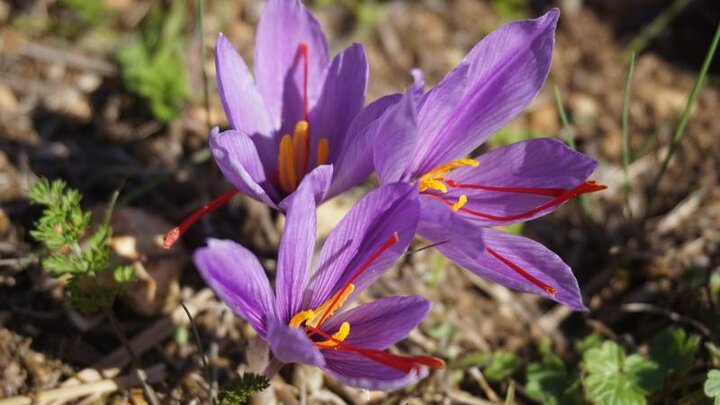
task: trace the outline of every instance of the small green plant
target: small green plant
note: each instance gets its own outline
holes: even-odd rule
[[[501,351],[498,351],[493,353],[489,360],[489,364],[485,368],[483,372],[486,378],[490,381],[502,381],[512,376],[517,371],[520,369],[521,365],[520,359],[513,353]]]
[[[157,9],[148,16],[143,24],[142,37],[125,47],[117,56],[121,66],[123,81],[127,88],[148,100],[153,116],[160,121],[166,122],[180,114],[184,103],[189,98],[190,92],[184,57],[184,49],[186,42],[183,35],[183,28],[185,24],[186,0],[178,0],[172,2],[166,16],[163,9]]]
[[[613,341],[606,341],[598,348],[593,348],[588,350],[583,357],[585,373],[583,377],[583,382],[589,399],[598,404],[607,405],[624,405],[645,404],[648,396],[660,387],[661,382],[657,377],[658,365],[652,361],[639,354],[634,354],[627,356],[623,348]]]
[[[531,363],[527,369],[526,378],[526,390],[531,397],[547,405],[581,404],[585,403],[582,393],[581,386],[580,374],[576,372],[570,373],[560,358],[551,353],[546,353],[540,362]]]
[[[530,4],[530,0],[492,0],[492,6],[497,13],[502,19],[507,20],[526,18],[528,13],[528,9]]]
[[[698,382],[697,375],[691,376],[687,375],[696,361],[701,341],[700,336],[676,328],[660,332],[650,343],[648,356],[638,353],[627,353],[625,349],[615,342],[603,339],[601,335],[593,333],[576,343],[575,348],[581,356],[581,361],[576,368],[568,368],[564,362],[547,348],[541,348],[542,360],[530,364],[526,371],[526,392],[532,398],[545,404],[555,404],[642,405],[647,403],[651,396],[664,397],[681,392],[688,396],[697,394],[685,392],[689,386]]]
[[[247,372],[231,381],[225,389],[221,391],[219,397],[221,405],[227,405],[242,404],[246,402],[253,393],[262,391],[269,387],[269,380],[264,376],[259,374]]]
[[[112,205],[108,210],[105,223],[101,224],[94,232],[90,232],[91,213],[81,210],[81,195],[77,190],[69,189],[64,181],[56,180],[51,183],[46,179],[41,179],[30,191],[29,195],[32,203],[46,207],[31,233],[32,237],[44,245],[48,252],[42,263],[43,267],[51,272],[53,276],[66,278],[68,283],[66,294],[70,302],[81,310],[90,311],[110,307],[117,296],[123,292],[125,285],[133,280],[134,273],[130,266],[118,266],[110,269],[110,249],[106,244],[112,234],[112,230],[108,224]],[[97,277],[107,272],[111,274],[115,284],[101,283]]]
[[[143,386],[143,390],[151,404],[155,405],[159,403],[154,392],[147,382],[145,373],[141,371],[140,364],[120,326],[117,318],[112,310],[112,306],[117,296],[123,292],[126,285],[134,279],[134,270],[128,266],[119,266],[112,268],[110,264],[110,250],[106,242],[111,238],[112,230],[109,225],[110,219],[118,193],[114,195],[106,211],[104,221],[94,232],[90,233],[91,214],[81,208],[82,195],[76,190],[69,188],[63,180],[56,180],[51,183],[46,179],[41,179],[29,192],[31,203],[45,207],[30,235],[42,244],[48,251],[42,262],[44,268],[50,271],[53,276],[67,280],[66,296],[73,305],[84,311],[93,311],[101,309],[109,320],[114,331],[130,356],[136,376]],[[101,281],[99,276],[106,272],[110,274],[114,283],[110,284]]]
[[[709,371],[705,382],[703,388],[705,395],[712,399],[714,405],[720,405],[720,370],[715,369]]]

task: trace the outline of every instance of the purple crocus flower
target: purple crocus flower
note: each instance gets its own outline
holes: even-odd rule
[[[219,95],[232,129],[221,132],[215,127],[210,136],[210,148],[217,164],[234,189],[219,197],[197,212],[168,234],[165,245],[169,246],[198,218],[225,203],[239,191],[275,209],[286,210],[285,200],[304,180],[313,183],[313,193],[318,203],[353,186],[373,172],[371,139],[368,135],[377,118],[398,99],[395,95],[381,98],[363,109],[368,77],[368,65],[363,45],[355,43],[329,61],[327,42],[319,23],[299,0],[267,0],[258,26],[254,54],[255,78],[243,59],[224,35],[220,34],[216,44],[215,60]]]
[[[275,294],[256,256],[240,245],[227,240],[209,240],[208,246],[197,251],[194,260],[203,278],[234,311],[252,325],[260,337],[268,343],[274,355],[274,364],[301,363],[318,366],[345,384],[370,389],[394,389],[413,382],[426,375],[428,367],[443,367],[442,360],[426,356],[401,356],[385,351],[389,346],[406,337],[428,313],[431,304],[420,296],[388,297],[341,312],[341,308],[382,275],[385,271],[405,250],[413,237],[419,217],[420,206],[412,187],[405,184],[388,185],[375,190],[359,201],[328,237],[310,274],[316,231],[316,208],[312,188],[306,183],[289,197],[285,227],[279,250]]]
[[[570,268],[559,257],[535,241],[490,229],[494,226],[529,220],[553,211],[573,197],[605,188],[587,180],[596,167],[596,161],[552,139],[533,139],[498,148],[474,159],[464,158],[528,105],[540,90],[549,72],[559,11],[554,9],[538,19],[512,22],[490,34],[473,48],[461,63],[435,87],[423,94],[421,74],[415,73],[416,81],[397,104],[387,110],[377,128],[374,162],[381,185],[400,181],[414,185],[421,198],[421,218],[417,232],[432,243],[449,258],[477,275],[517,290],[541,294],[577,310],[585,309],[576,280]]]

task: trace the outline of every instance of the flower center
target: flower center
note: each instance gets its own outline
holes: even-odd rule
[[[304,310],[297,313],[291,318],[288,324],[291,327],[299,327],[304,325],[309,338],[315,335],[323,336],[328,334],[323,333],[319,333],[319,327],[339,308],[343,306],[355,289],[354,282],[385,252],[399,241],[399,237],[397,233],[393,233],[368,259],[343,285],[336,293],[317,308],[313,310]],[[339,343],[344,341],[350,333],[350,324],[344,321],[340,326],[338,331],[329,338],[321,342],[315,342],[315,346],[321,349],[330,349],[337,348]]]
[[[292,317],[288,324],[291,327],[299,327],[303,325],[315,328],[319,327],[326,318],[330,316],[347,301],[348,297],[351,295],[355,288],[354,284],[349,284],[347,288],[340,290],[316,309],[312,310],[304,310],[299,312]],[[343,342],[350,332],[350,324],[347,322],[343,322],[338,331],[332,335],[333,339],[315,343],[318,348],[325,349],[337,346],[337,342]]]
[[[451,210],[461,212],[468,215],[486,220],[502,222],[516,221],[530,218],[536,214],[565,202],[580,195],[605,189],[604,185],[599,185],[593,181],[587,181],[571,189],[552,188],[516,187],[493,186],[480,184],[459,183],[445,177],[454,170],[461,167],[478,167],[478,162],[471,159],[460,159],[439,166],[431,170],[419,178],[418,185],[420,194],[437,200],[447,205]],[[455,201],[442,195],[448,193],[450,189],[467,190],[501,193],[527,194],[550,197],[550,201],[529,210],[517,214],[501,216],[482,212],[465,207],[469,200],[466,194],[461,194]],[[486,247],[484,251],[532,284],[540,288],[547,293],[554,296],[558,290],[538,279],[490,247]]]
[[[306,43],[301,43],[298,48],[299,55],[302,60],[303,72],[303,84],[302,88],[303,98],[303,120],[296,123],[293,134],[286,134],[282,136],[279,146],[278,157],[278,179],[281,190],[288,194],[296,190],[298,185],[310,168],[310,152],[311,146],[309,118],[309,105],[308,90],[309,48]],[[316,154],[316,165],[326,164],[329,156],[329,142],[327,138],[321,138],[318,143]]]

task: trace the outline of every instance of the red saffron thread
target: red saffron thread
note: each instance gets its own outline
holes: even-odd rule
[[[533,284],[542,289],[550,295],[555,296],[557,290],[533,276],[514,263],[498,253],[494,250],[488,247],[485,247],[485,250],[491,255],[509,267],[514,271]]]
[[[533,209],[519,214],[506,216],[498,216],[477,211],[463,207],[458,210],[484,219],[498,221],[512,221],[527,218],[537,213],[567,201],[580,195],[605,189],[606,186],[596,184],[594,181],[587,181],[572,189],[566,191],[549,202]],[[433,194],[424,194],[442,202],[450,207],[455,203],[441,196]]]
[[[310,151],[310,137],[309,114],[309,99],[308,92],[309,70],[309,46],[303,41],[299,46],[299,50],[300,54],[303,59],[303,108],[304,120],[308,123],[308,127],[305,147],[306,152],[303,173],[307,172],[309,167]]]
[[[559,197],[568,190],[559,188],[541,188],[519,187],[504,187],[490,186],[475,184],[458,183],[452,180],[448,180],[442,179],[445,183],[454,188],[469,189],[474,189],[490,191],[514,193],[518,193],[549,196],[554,197]]]
[[[187,230],[190,227],[198,220],[204,216],[220,207],[226,203],[239,192],[237,189],[232,189],[211,201],[185,219],[179,226],[174,228],[167,233],[164,238],[163,247],[168,250]]]
[[[318,335],[328,340],[334,341],[337,345],[330,348],[318,347],[321,349],[334,350],[338,350],[358,353],[375,362],[386,365],[406,373],[410,372],[422,365],[437,369],[443,368],[445,364],[443,360],[435,357],[418,355],[419,356],[404,356],[395,354],[382,350],[362,348],[354,346],[334,338],[328,334],[315,327],[306,326],[305,330]]]
[[[340,290],[340,292],[336,294],[335,298],[324,312],[316,326],[319,326],[327,319],[330,313],[352,283],[372,265],[382,254],[399,241],[399,237],[397,232],[394,232],[372,255],[353,275],[343,286]]]

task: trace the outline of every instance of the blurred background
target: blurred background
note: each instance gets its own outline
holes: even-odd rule
[[[555,214],[506,229],[542,242],[573,266],[590,312],[581,315],[541,298],[510,291],[466,274],[431,248],[410,254],[359,300],[390,294],[421,294],[435,303],[430,317],[397,348],[404,353],[429,353],[444,358],[448,366],[417,385],[394,393],[370,393],[347,388],[312,367],[286,367],[272,382],[272,388],[254,399],[255,403],[529,403],[709,403],[703,388],[707,371],[720,365],[720,160],[720,62],[716,56],[694,106],[683,138],[656,188],[654,182],[720,20],[718,0],[307,0],[325,30],[333,54],[353,41],[365,44],[370,64],[369,102],[388,93],[402,91],[411,81],[410,68],[422,68],[428,86],[436,84],[484,36],[507,21],[538,16],[556,5],[562,10],[550,78],[528,109],[489,140],[478,152],[528,138],[551,137],[574,141],[578,150],[601,161],[594,178],[609,189],[568,204]],[[78,312],[62,300],[65,285],[39,266],[40,250],[28,233],[41,210],[28,204],[28,189],[41,177],[62,178],[84,195],[83,206],[100,213],[116,189],[122,189],[112,221],[115,259],[131,264],[138,279],[115,306],[123,329],[136,343],[141,363],[153,372],[154,387],[166,403],[208,403],[207,384],[181,301],[191,308],[210,362],[212,384],[222,387],[245,370],[262,371],[266,354],[249,326],[236,318],[207,291],[188,256],[209,237],[236,239],[256,253],[272,276],[281,226],[277,213],[241,196],[192,227],[179,246],[167,252],[158,246],[158,236],[229,187],[213,163],[207,145],[209,126],[228,127],[216,90],[213,46],[219,32],[225,33],[251,66],[256,26],[264,3],[258,0],[205,0],[202,19],[195,0],[0,0],[0,398],[34,393],[98,379],[91,370],[127,366],[118,343],[101,314]],[[319,230],[322,239],[353,203],[377,183],[373,179],[320,207]],[[143,403],[141,391],[136,388],[71,400],[86,403]],[[623,104],[631,54],[637,55],[628,107],[629,165],[623,166]],[[631,381],[618,402],[607,402],[601,381]],[[648,377],[623,362],[632,358],[662,374],[649,384]],[[609,361],[611,373],[603,377],[592,365]],[[568,127],[563,126],[560,111],[567,113]]]

